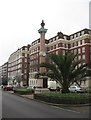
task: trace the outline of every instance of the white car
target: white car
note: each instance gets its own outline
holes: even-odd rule
[[[34,89],[34,87],[32,86],[28,86],[27,89]]]
[[[78,86],[70,86],[69,89],[70,92],[84,92],[84,90]]]

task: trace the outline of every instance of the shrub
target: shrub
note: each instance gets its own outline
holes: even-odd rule
[[[49,92],[51,93],[36,94],[34,96],[35,99],[39,99],[43,101],[48,102],[59,104],[84,104],[85,103],[86,104],[90,102],[91,100],[91,96],[88,95],[90,94],[82,93],[71,93],[67,94],[69,93],[65,94],[57,93],[58,92],[53,93]]]
[[[18,88],[14,90],[14,94],[15,93],[23,95],[26,95],[34,93],[34,90],[32,89],[20,88]]]

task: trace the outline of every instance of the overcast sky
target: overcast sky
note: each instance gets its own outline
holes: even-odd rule
[[[54,36],[60,31],[64,33],[65,34],[71,34],[85,28],[89,28],[89,1],[91,0],[0,0],[0,65],[1,65],[8,61],[9,56],[19,48],[23,46],[24,45],[31,44],[31,42],[39,38],[40,36],[38,32],[38,29],[41,27],[40,24],[42,20],[42,18],[45,22],[45,28],[49,29],[48,30],[46,34],[46,39],[48,39]]]

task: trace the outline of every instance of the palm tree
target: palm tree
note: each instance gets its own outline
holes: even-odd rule
[[[89,66],[87,70],[87,76],[90,77],[91,77],[91,60],[88,65]]]
[[[40,73],[35,76],[39,77],[38,76],[38,75],[41,76],[41,75],[43,76],[47,76],[47,77],[52,79],[53,80],[54,80],[61,85],[62,89],[62,93],[69,93],[69,89],[67,88],[71,87],[69,86],[75,82],[79,83],[77,82],[83,79],[82,78],[85,76],[86,70],[86,68],[87,64],[82,65],[84,64],[80,64],[85,61],[83,59],[77,60],[76,59],[77,55],[75,55],[72,53],[69,52],[67,53],[65,55],[61,54],[57,55],[56,54],[52,54],[48,57],[50,58],[52,62],[50,63],[47,62],[40,64],[40,67],[45,67],[47,68],[47,72],[45,73]]]

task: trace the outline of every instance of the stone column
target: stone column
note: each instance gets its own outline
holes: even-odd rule
[[[47,31],[48,30],[44,28],[45,24],[43,20],[42,19],[41,27],[38,31],[40,34],[40,49],[39,58],[40,56],[39,60],[39,64],[40,64],[46,61],[46,53],[45,40],[45,34]],[[45,87],[43,88],[47,87],[47,79],[43,78],[41,78],[40,81],[43,85],[42,87]],[[44,67],[40,67],[39,72],[42,73],[46,72],[46,68]]]
[[[45,34],[47,31],[48,30],[44,28],[45,23],[44,22],[42,19],[41,27],[38,31],[40,34],[40,54],[39,52],[40,57],[39,62],[40,64],[44,62],[45,62],[46,54],[45,40]],[[47,70],[43,67],[40,67],[40,68],[39,72],[42,73],[46,71]]]

